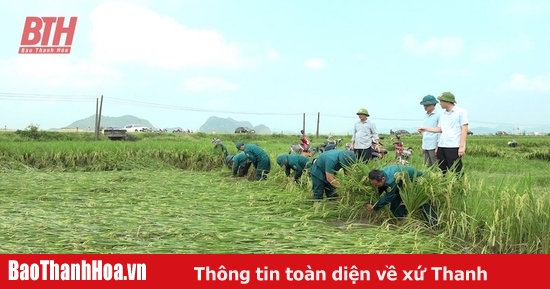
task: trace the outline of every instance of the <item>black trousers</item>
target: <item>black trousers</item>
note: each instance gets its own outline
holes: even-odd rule
[[[247,175],[248,175],[248,173],[249,169],[252,164],[251,162],[247,162],[245,166],[240,166],[238,169],[238,175],[239,177],[243,177]]]
[[[369,148],[365,149],[354,149],[354,152],[356,156],[358,161],[361,161],[367,163],[371,159],[372,155],[372,148]]]
[[[462,166],[463,166],[461,157],[459,157],[458,152],[459,148],[454,148],[438,147],[437,152],[437,158],[439,163],[439,167],[445,175],[448,171],[452,169],[454,164],[454,172],[460,175],[462,171]]]

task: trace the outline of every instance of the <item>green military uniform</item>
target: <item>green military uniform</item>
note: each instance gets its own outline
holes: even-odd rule
[[[277,164],[280,166],[285,168],[285,175],[290,178],[291,171],[294,170],[294,179],[297,183],[301,177],[304,171],[309,160],[308,158],[302,155],[296,154],[285,154],[277,156]]]
[[[378,188],[378,193],[383,194],[380,199],[380,200],[373,205],[373,209],[378,210],[390,203],[390,209],[393,215],[397,218],[403,218],[409,213],[402,201],[402,197],[400,195],[400,188],[402,185],[402,181],[397,181],[395,177],[397,173],[406,172],[410,180],[412,180],[423,175],[423,173],[410,166],[400,165],[398,164],[385,167],[381,169],[385,177],[385,182],[383,186]],[[437,215],[429,203],[427,203],[422,206],[422,210],[425,220],[431,224],[437,220]]]
[[[223,144],[221,140],[217,138],[213,138],[212,141],[212,142],[214,145],[214,153],[219,154],[221,153],[223,156],[227,166],[231,159],[231,155],[229,154],[227,149],[225,145]]]
[[[236,145],[237,149],[240,149],[241,146],[244,145],[244,150],[243,150],[247,157],[252,163],[256,169],[256,180],[262,180],[266,179],[271,167],[270,159],[266,152],[258,146],[254,144],[247,144],[245,145],[241,142]]]
[[[232,169],[233,161],[233,157],[235,156],[228,154],[225,158],[225,163],[227,167],[228,165],[228,168]]]
[[[245,155],[244,151],[233,156],[232,165],[232,175],[235,176],[243,177],[247,175],[251,163],[247,158],[246,153]]]
[[[335,175],[341,169],[349,166],[356,161],[356,156],[352,151],[346,150],[334,149],[322,153],[314,161],[311,165],[310,173],[313,185],[313,200],[322,200],[325,194],[329,198],[337,197],[338,196],[335,192],[335,188],[327,181],[326,176],[327,172]]]

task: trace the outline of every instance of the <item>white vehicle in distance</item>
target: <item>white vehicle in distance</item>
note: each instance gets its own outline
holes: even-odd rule
[[[150,131],[150,128],[143,126],[142,126],[138,124],[130,124],[123,127],[125,128],[127,132],[145,132]]]

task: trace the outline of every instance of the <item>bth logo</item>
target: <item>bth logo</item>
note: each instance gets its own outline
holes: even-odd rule
[[[65,17],[41,17],[31,16],[26,18],[25,24],[23,30],[19,52],[19,54],[68,54],[71,52],[71,48],[77,21],[77,17],[70,17],[68,24],[65,24]],[[61,37],[65,33],[65,40],[63,45],[60,45]]]

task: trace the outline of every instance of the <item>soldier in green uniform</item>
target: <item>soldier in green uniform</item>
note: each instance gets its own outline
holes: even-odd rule
[[[296,154],[283,154],[278,156],[276,160],[278,165],[285,168],[285,173],[286,177],[290,178],[291,172],[293,169],[294,173],[293,178],[294,182],[298,182],[302,175],[304,171],[309,160],[308,158],[302,155]]]
[[[341,184],[336,180],[335,176],[339,170],[343,168],[344,170],[357,161],[355,154],[351,151],[347,150],[333,149],[334,150],[325,151],[316,158],[311,165],[310,174],[312,179],[313,189],[313,200],[318,201],[322,200],[325,194],[329,198],[334,198],[338,197],[335,191]]]
[[[400,189],[402,186],[402,181],[397,181],[395,176],[398,173],[405,171],[411,181],[417,177],[421,177],[423,173],[410,166],[398,165],[390,165],[379,170],[375,169],[369,172],[369,179],[371,184],[378,189],[379,194],[383,194],[379,200],[374,204],[366,204],[365,209],[370,212],[380,209],[389,204],[391,212],[396,218],[401,219],[407,216],[408,212],[402,201],[402,197],[400,195]],[[422,211],[424,218],[430,226],[437,225],[437,215],[432,207],[429,203],[422,205]]]
[[[230,155],[226,158],[226,161],[228,165],[232,170],[232,177],[243,177],[247,175],[250,167],[252,163],[248,160],[245,153],[244,152],[240,152],[234,156]]]
[[[245,144],[242,142],[238,142],[236,145],[237,150],[242,151],[246,154],[246,156],[252,163],[256,169],[256,177],[255,175],[256,180],[263,180],[267,179],[267,174],[270,172],[271,166],[270,158],[266,152],[258,146],[254,144]]]
[[[225,158],[225,164],[228,168],[232,169],[233,163],[233,161],[234,155],[228,154]]]

